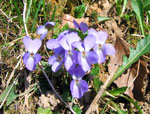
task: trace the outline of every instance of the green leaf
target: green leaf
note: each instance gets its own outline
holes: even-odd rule
[[[117,88],[113,90],[109,91],[108,91],[111,95],[116,96],[117,96],[125,92],[127,88],[128,87],[123,87],[121,88]]]
[[[149,35],[143,39],[139,41],[138,40],[137,47],[136,49],[130,48],[130,54],[128,58],[125,56],[123,56],[123,64],[120,66],[115,74],[107,85],[107,87],[116,79],[125,71],[134,63],[139,60],[140,57],[150,51],[150,35]]]
[[[131,4],[132,8],[136,15],[138,22],[140,25],[141,30],[143,35],[144,35],[144,31],[143,22],[143,15],[144,17],[143,10],[143,4],[141,0],[131,0]]]
[[[143,0],[143,8],[147,10],[149,10],[150,8],[150,0]]]
[[[120,15],[120,17],[123,17],[123,15],[125,11],[128,1],[129,0],[124,0],[123,3],[123,7],[122,11]]]
[[[84,15],[86,9],[86,5],[84,4],[78,6],[75,8],[74,15],[75,13],[74,17],[77,18],[82,18]]]
[[[81,114],[82,112],[82,111],[78,105],[74,105],[73,109],[77,114]]]
[[[113,18],[101,16],[98,16],[97,18],[99,22],[100,22],[112,19]]]
[[[95,91],[98,92],[99,89],[102,84],[103,86],[103,84],[99,79],[99,77],[94,77],[93,83]]]
[[[6,99],[7,102],[6,103],[7,105],[11,104],[16,99],[18,95],[15,94],[15,87],[14,86],[12,87],[12,85],[10,85],[3,91],[3,93],[0,95],[0,102],[2,102],[5,99],[5,97],[7,95],[8,92],[10,93],[8,95]],[[12,88],[11,87],[12,87]],[[11,90],[10,90],[11,89]]]
[[[39,107],[37,111],[37,114],[52,114],[52,112],[50,108],[46,108],[44,109],[41,107]]]
[[[91,70],[90,74],[93,76],[97,76],[99,73],[100,68],[98,64],[95,64],[93,68]]]
[[[123,95],[121,95],[121,96],[130,102],[138,109],[139,113],[140,114],[144,114],[140,106],[137,101],[135,102],[134,100],[127,97]]]
[[[117,111],[118,113],[119,114],[127,114],[127,111],[123,111],[116,103],[110,100],[110,102],[114,107]]]

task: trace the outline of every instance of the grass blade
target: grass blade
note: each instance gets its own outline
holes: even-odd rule
[[[38,3],[38,7],[35,14],[32,26],[31,31],[32,33],[34,30],[34,29],[37,17],[38,17],[38,13],[42,4],[43,4],[43,0],[40,0],[39,5]]]
[[[113,18],[101,16],[97,16],[99,17],[97,18],[99,22],[100,22],[112,19]]]
[[[30,0],[30,1],[27,12],[25,21],[27,25],[28,22],[28,19],[30,14],[30,10],[32,5],[32,0]]]
[[[136,15],[138,22],[139,22],[142,33],[142,35],[144,35],[144,31],[143,22],[143,15],[144,17],[143,10],[143,4],[141,0],[131,0],[131,4],[132,8]]]

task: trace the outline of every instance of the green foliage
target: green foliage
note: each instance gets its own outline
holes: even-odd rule
[[[143,0],[143,8],[146,10],[150,10],[150,0]]]
[[[78,114],[82,114],[82,111],[78,105],[74,105],[73,110]]]
[[[126,91],[127,87],[123,87],[121,88],[117,88],[113,90],[107,92],[110,94],[114,96],[118,96]],[[103,96],[108,96],[105,94],[103,94]]]
[[[103,82],[99,80],[99,77],[94,77],[93,83],[95,91],[98,92],[99,89],[102,84],[103,86]]]
[[[144,114],[140,106],[137,101],[135,102],[134,100],[123,95],[121,95],[121,96],[133,104],[136,108],[137,110],[138,108],[139,114]]]
[[[116,103],[110,100],[110,102],[114,107],[117,111],[118,113],[119,114],[127,114],[127,111],[123,111]]]
[[[139,60],[140,57],[150,51],[150,35],[148,36],[143,39],[139,41],[138,40],[137,47],[136,49],[130,48],[130,54],[128,58],[125,56],[123,56],[123,64],[119,67],[117,71],[107,86],[107,87],[116,79],[126,70],[134,63]]]
[[[125,11],[128,1],[129,0],[124,0],[123,3],[123,7],[122,11],[120,15],[120,17],[123,17],[123,15]]]
[[[38,2],[38,8],[37,8],[35,13],[33,22],[31,30],[32,33],[34,31],[36,22],[38,15],[39,12],[42,4],[43,4],[43,0],[40,0],[39,4]]]
[[[138,22],[140,25],[141,30],[143,35],[144,35],[144,31],[143,22],[144,12],[143,8],[143,4],[141,0],[131,0],[131,4],[132,8],[136,15]]]
[[[90,74],[93,76],[97,76],[99,73],[100,68],[98,64],[95,64],[93,68],[91,70]]]
[[[86,6],[87,5],[84,4],[80,5],[75,8],[74,15],[75,18],[79,18],[83,17],[86,10]]]
[[[112,19],[113,18],[101,16],[97,16],[99,17],[97,18],[99,22],[100,22]]]
[[[52,112],[50,108],[46,108],[44,109],[41,107],[40,106],[37,110],[37,114],[52,114]]]
[[[17,94],[15,94],[15,88],[12,84],[8,86],[3,92],[0,96],[0,102],[2,102],[5,98],[7,96],[6,101],[7,101],[6,104],[8,105],[12,103],[17,97]],[[9,94],[7,93],[9,92]],[[8,97],[7,95],[8,94]]]

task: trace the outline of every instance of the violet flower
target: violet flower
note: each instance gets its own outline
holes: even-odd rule
[[[48,61],[49,64],[52,65],[52,70],[53,72],[57,72],[63,63],[64,62],[64,58],[65,50],[61,47],[58,48],[54,50],[54,55],[51,56]]]
[[[84,94],[84,93],[88,91],[88,83],[84,80],[82,80],[82,76],[83,77],[85,73],[82,69],[80,65],[77,66],[71,71],[68,72],[72,75],[73,80],[71,81],[70,86],[71,93],[74,98],[81,98]]]
[[[108,36],[107,32],[101,31],[98,32],[94,29],[92,28],[88,30],[88,34],[90,35],[90,34],[95,36],[96,38],[96,45],[94,47],[94,51],[97,53],[98,57],[98,63],[103,63],[105,61],[106,57],[106,55],[114,55],[115,53],[115,47],[114,49],[113,45],[109,44],[105,44],[105,42]]]
[[[70,69],[74,68],[75,65],[77,61],[77,58],[78,52],[75,50],[74,49],[72,46],[72,43],[78,41],[80,41],[81,40],[77,33],[73,32],[69,33],[71,34],[66,34],[66,36],[62,38],[59,42],[59,43],[65,50],[65,59],[64,63],[66,70],[70,70]]]
[[[32,40],[30,37],[26,36],[23,38],[23,43],[25,47],[25,48],[28,52],[25,53],[23,57],[23,61],[25,65],[25,66],[28,70],[32,71],[36,68],[36,64],[41,60],[41,58],[40,54],[36,54],[36,53],[41,46],[42,43],[40,39],[36,39]]]
[[[56,25],[55,24],[54,22],[48,22],[43,26],[44,25],[40,25],[37,29],[36,33],[41,35],[40,38],[42,40],[45,38],[48,32],[48,29]]]
[[[80,30],[84,33],[88,30],[88,25],[85,23],[81,22],[80,25],[74,20],[73,19],[73,23],[75,27],[76,28]]]
[[[78,55],[78,59],[79,63],[80,64],[82,68],[85,72],[90,70],[91,68],[91,64],[93,64],[97,63],[97,54],[93,51],[89,51],[92,49],[96,42],[96,38],[92,35],[87,35],[89,36],[86,36],[83,42],[75,42],[71,45],[76,48],[80,51]]]

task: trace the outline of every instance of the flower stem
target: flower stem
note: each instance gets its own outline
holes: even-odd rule
[[[68,108],[73,114],[76,114],[73,110],[61,97],[56,91],[53,85],[49,79],[41,64],[39,61],[39,65],[43,73],[49,84],[52,89],[56,95]]]

